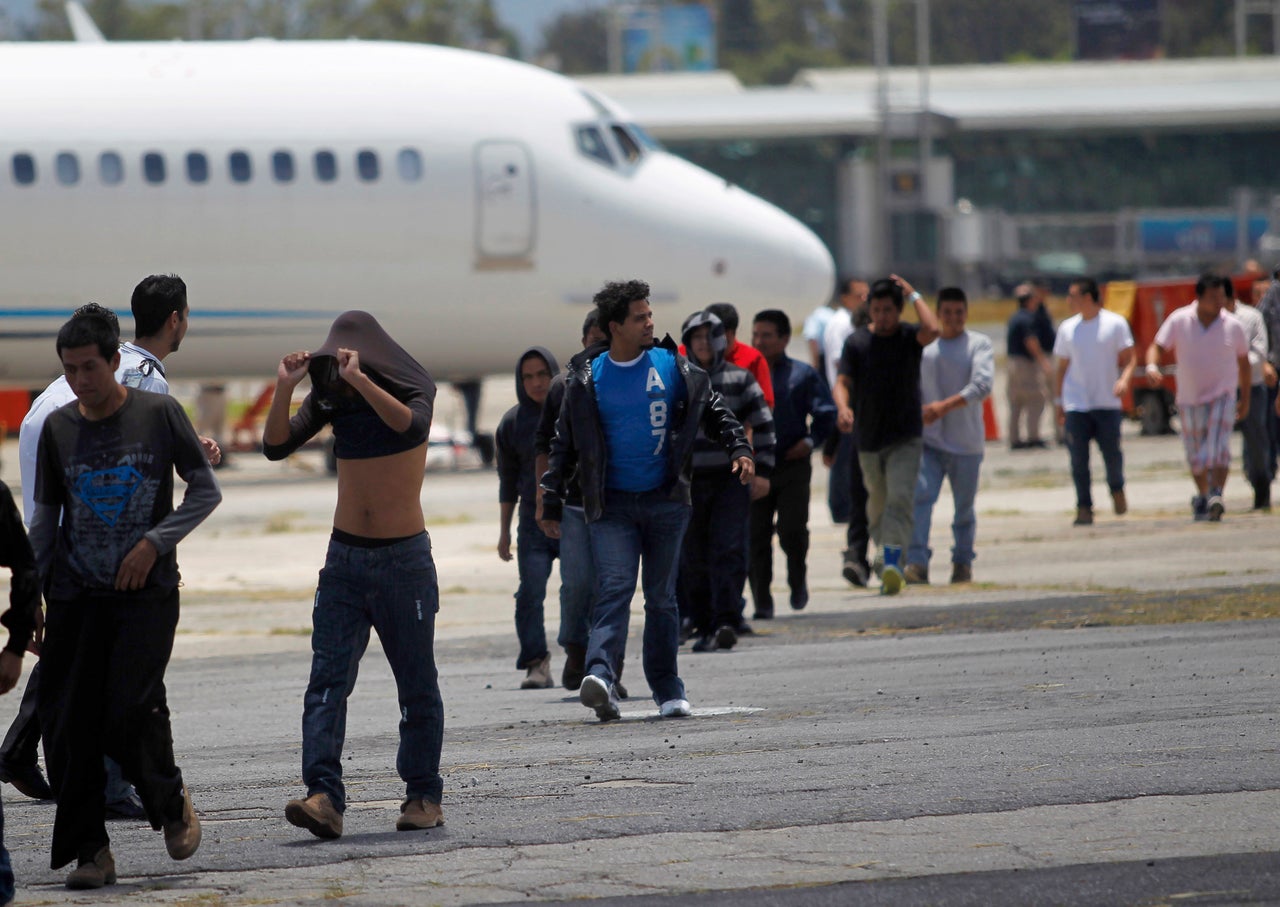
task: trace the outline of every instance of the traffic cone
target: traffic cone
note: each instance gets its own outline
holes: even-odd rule
[[[995,411],[992,399],[989,395],[988,397],[984,398],[983,407],[983,416],[985,439],[987,442],[994,441],[998,441],[1000,437]]]

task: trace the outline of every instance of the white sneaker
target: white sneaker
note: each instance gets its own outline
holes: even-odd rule
[[[667,700],[660,705],[660,717],[667,718],[691,717],[692,713],[692,707],[687,699],[677,699]]]
[[[620,712],[619,703],[613,687],[601,678],[595,675],[588,674],[584,677],[580,689],[580,701],[584,706],[594,709],[598,718],[602,721],[616,720],[620,718]]]

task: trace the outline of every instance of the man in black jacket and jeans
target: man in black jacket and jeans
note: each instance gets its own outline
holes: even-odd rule
[[[691,458],[698,427],[730,454],[733,471],[745,485],[754,475],[754,462],[742,426],[712,389],[707,374],[678,353],[669,338],[655,346],[648,285],[640,281],[607,284],[595,297],[599,324],[610,332],[609,350],[588,350],[571,359],[566,376],[566,391],[546,474],[542,478],[544,529],[557,538],[567,477],[577,470],[597,573],[597,590],[580,699],[604,721],[620,718],[614,668],[625,647],[630,606],[642,557],[646,617],[643,650],[644,672],[662,717],[683,717],[692,713],[677,668],[679,621],[674,589],[681,540],[689,519]]]

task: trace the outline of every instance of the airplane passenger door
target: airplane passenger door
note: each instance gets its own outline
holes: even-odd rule
[[[532,267],[532,259],[536,238],[536,201],[534,192],[532,159],[525,145],[512,141],[487,141],[477,145],[475,154],[477,182],[477,252],[478,266],[484,268]]]

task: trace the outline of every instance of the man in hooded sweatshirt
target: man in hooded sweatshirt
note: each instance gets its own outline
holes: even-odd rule
[[[728,453],[700,430],[693,446],[691,494],[692,510],[681,553],[677,590],[682,616],[691,618],[698,639],[692,648],[696,653],[732,648],[737,643],[741,596],[747,575],[746,533],[749,527],[751,490],[733,474]],[[727,342],[722,321],[708,310],[694,313],[682,325],[682,339],[691,359],[709,375],[711,386],[742,425],[751,427],[750,437],[754,453],[756,484],[766,485],[774,464],[775,437],[773,416],[759,384],[749,371],[724,361]]]
[[[518,506],[517,560],[519,583],[515,596],[515,624],[520,649],[515,667],[527,671],[521,689],[542,689],[554,686],[544,624],[544,605],[547,581],[559,552],[559,541],[546,536],[536,523],[537,485],[535,435],[552,380],[560,372],[555,357],[543,347],[531,347],[521,355],[516,368],[516,388],[518,403],[504,414],[495,433],[500,510],[500,534],[496,551],[503,561],[511,561],[511,523]]]
[[[346,707],[372,627],[376,630],[396,680],[401,719],[396,769],[407,787],[396,829],[404,831],[442,826],[440,758],[443,733],[443,708],[433,650],[435,617],[439,603],[438,581],[419,499],[436,388],[428,373],[367,312],[353,311],[338,316],[320,350],[290,352],[278,365],[276,392],[264,427],[263,450],[268,459],[282,459],[331,423],[338,469],[338,494],[333,530],[314,602],[311,677],[304,697],[302,767],[308,796],[286,804],[286,820],[324,839],[340,837],[346,805],[341,758],[345,735]],[[292,419],[289,414],[293,390],[309,373],[313,387]]]

